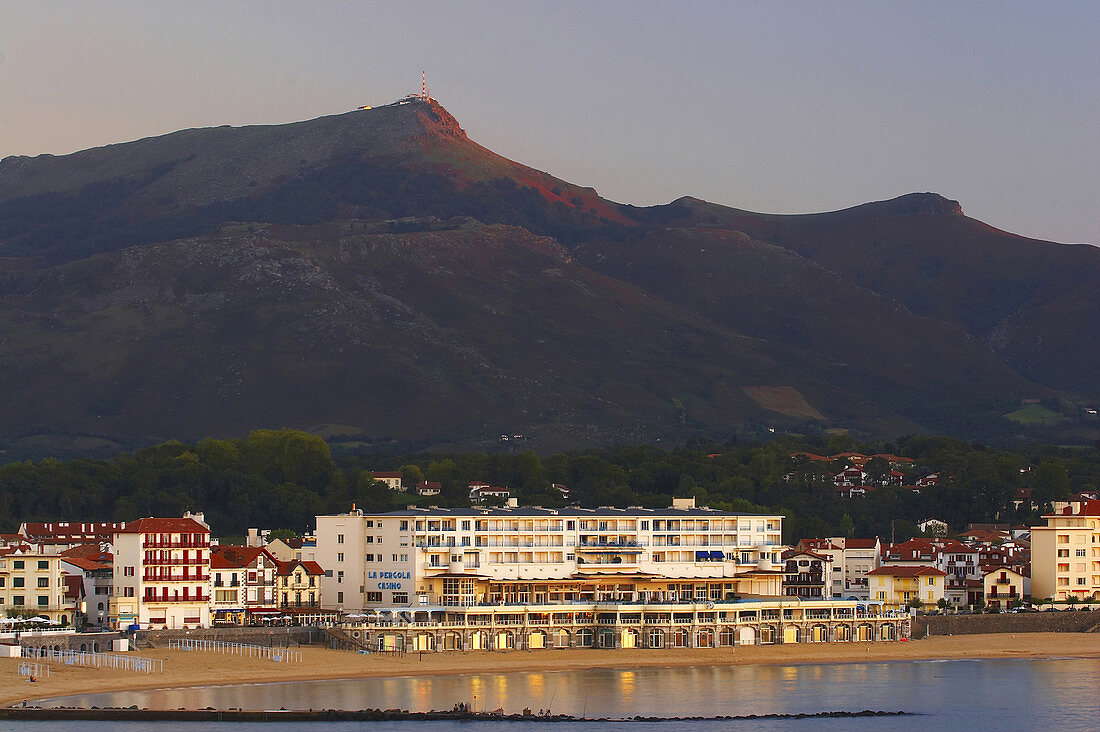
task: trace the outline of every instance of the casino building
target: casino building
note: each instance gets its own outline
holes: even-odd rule
[[[322,608],[344,612],[349,639],[376,650],[487,649],[594,646],[605,647],[709,646],[781,642],[894,639],[907,630],[907,621],[871,604],[848,601],[811,601],[782,597],[782,516],[723,512],[694,505],[693,499],[678,500],[668,509],[624,508],[417,508],[371,515],[353,508],[349,513],[317,517],[316,561],[332,573],[322,584]]]

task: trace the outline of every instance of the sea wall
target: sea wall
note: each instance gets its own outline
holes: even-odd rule
[[[911,638],[918,639],[929,636],[999,633],[1055,632],[1088,632],[1100,625],[1100,612],[1059,611],[1048,612],[957,615],[919,615],[913,619],[911,626]]]
[[[18,641],[19,645],[26,647],[43,648],[58,650],[101,652],[112,652],[112,641],[121,638],[122,634],[118,632],[100,632],[98,633],[77,633],[44,635],[20,634]]]
[[[308,626],[293,626],[289,627],[226,627],[186,630],[164,630],[154,631],[148,630],[136,631],[135,642],[138,647],[167,647],[169,639],[179,639],[183,638],[209,640],[273,647],[292,647],[325,642],[324,633],[320,628]]]

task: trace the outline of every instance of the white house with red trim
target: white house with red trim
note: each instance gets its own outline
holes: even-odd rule
[[[210,627],[210,531],[201,514],[187,514],[180,518],[145,518],[123,524],[113,535],[114,557],[114,593],[110,605],[110,624],[118,629],[137,625],[144,630]]]

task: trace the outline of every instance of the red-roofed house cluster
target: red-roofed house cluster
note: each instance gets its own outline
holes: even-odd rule
[[[276,540],[265,546],[220,546],[211,540],[210,530],[200,513],[176,518],[145,518],[126,523],[43,522],[23,524],[17,534],[0,536],[0,608],[9,616],[35,616],[52,625],[128,628],[196,628],[219,624],[255,623],[276,619],[289,621],[312,620],[333,615],[320,609],[320,592],[325,573],[310,555],[303,559],[302,551],[316,547],[314,540]],[[260,543],[259,531],[250,530],[250,543]]]
[[[790,595],[815,597],[819,588],[824,597],[851,597],[884,603],[892,608],[940,606],[958,609],[980,607],[1003,610],[1019,604],[1030,594],[1031,556],[1027,528],[997,525],[972,525],[957,538],[916,538],[892,544],[875,539],[846,539],[842,537],[803,540],[797,545],[801,555],[792,554],[791,558],[812,567],[814,556],[821,558],[821,571],[807,576],[813,578],[821,577],[822,583],[807,594],[803,575],[791,583]]]

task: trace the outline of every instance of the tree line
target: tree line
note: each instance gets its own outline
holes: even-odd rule
[[[258,430],[241,439],[168,442],[103,459],[21,461],[0,467],[0,530],[13,533],[23,521],[129,521],[140,517],[180,515],[185,510],[203,511],[216,536],[242,536],[248,527],[309,531],[317,514],[347,511],[353,503],[367,511],[391,511],[411,505],[468,506],[468,483],[477,480],[510,488],[522,505],[639,506],[653,508],[669,507],[671,498],[695,496],[698,504],[731,511],[784,514],[784,540],[837,535],[906,539],[917,534],[917,522],[934,517],[961,531],[971,521],[1037,525],[1050,501],[1100,486],[1100,450],[1094,447],[1069,448],[1038,444],[1003,450],[942,437],[905,437],[893,443],[862,443],[843,436],[783,437],[756,443],[694,441],[670,450],[649,446],[625,446],[542,456],[536,454],[438,453],[356,455],[334,453],[322,438],[293,430]],[[917,492],[897,486],[882,486],[862,497],[844,498],[833,488],[832,475],[845,467],[845,461],[822,462],[790,457],[799,451],[831,456],[845,452],[898,454],[914,460],[903,469],[906,485],[929,473],[940,473],[940,484]],[[429,497],[391,491],[372,478],[371,471],[400,471],[408,487],[425,480],[441,483],[441,495]],[[1020,488],[1028,488],[1037,506],[1012,504]],[[889,471],[884,460],[872,460],[865,468],[873,477]],[[568,499],[552,486],[556,483],[569,487]]]

